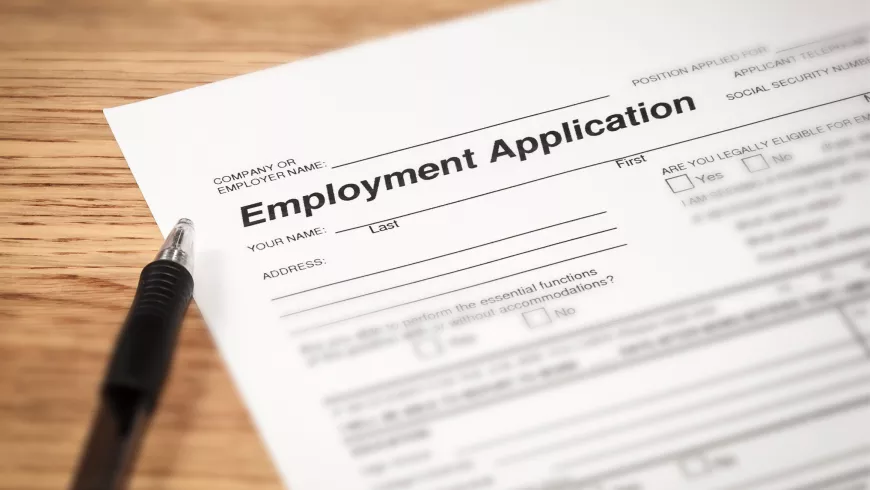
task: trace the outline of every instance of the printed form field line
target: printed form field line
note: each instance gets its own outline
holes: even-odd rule
[[[715,490],[746,490],[799,474],[814,470],[870,453],[870,446],[859,446],[848,450],[828,455],[818,459],[803,462],[802,464],[796,465],[770,473],[727,487],[720,488]]]
[[[678,347],[648,355],[636,357],[622,362],[609,364],[569,377],[561,378],[548,384],[535,386],[524,391],[513,392],[469,405],[422,417],[418,419],[399,423],[392,426],[375,428],[346,436],[345,441],[352,442],[362,440],[424,424],[482,408],[509,400],[519,398],[568,384],[590,379],[594,379],[627,369],[638,367],[648,363],[672,358],[681,354],[701,348],[713,346],[750,335],[760,333],[798,319],[817,314],[830,309],[831,305],[826,305],[749,326],[718,336],[712,336],[700,341],[684,344]],[[870,298],[870,294],[854,298],[854,301],[864,301]]]
[[[864,269],[870,269],[870,248],[853,253],[808,265],[798,269],[763,277],[713,290],[686,298],[681,299],[575,330],[536,342],[500,350],[447,366],[422,372],[356,389],[330,395],[323,402],[328,403],[338,403],[366,396],[387,389],[393,389],[398,383],[416,383],[422,379],[455,370],[462,369],[484,362],[520,352],[543,347],[549,344],[567,341],[579,334],[605,330],[630,321],[689,305],[732,294],[799,276],[810,272],[828,268],[852,261],[864,259]]]
[[[390,287],[365,293],[350,297],[292,312],[281,315],[282,318],[287,317],[330,306],[352,300],[388,291],[442,277],[498,262],[544,249],[616,230],[616,227],[607,229],[575,237],[539,247],[469,266],[440,274],[397,285]]]
[[[824,36],[820,38],[776,51],[775,53],[778,54],[784,52],[809,46],[823,42],[835,40],[844,37],[866,31],[870,28],[870,24],[864,24],[832,34]]]
[[[653,446],[659,443],[706,430],[712,427],[719,427],[730,422],[738,422],[747,418],[789,407],[804,401],[815,401],[826,395],[836,394],[852,388],[870,386],[870,377],[862,376],[843,382],[830,385],[820,389],[813,390],[794,396],[785,397],[774,402],[765,404],[717,418],[704,420],[698,423],[622,445],[605,451],[578,458],[559,464],[560,467],[582,465],[588,464],[646,446]],[[515,464],[516,462],[538,455],[527,455],[519,459],[511,457],[498,461],[499,465]],[[618,430],[612,434],[618,434],[624,431]]]
[[[502,436],[489,441],[482,441],[459,451],[462,453],[470,454],[478,451],[534,436],[556,429],[560,429],[596,418],[600,416],[624,411],[637,405],[647,403],[662,398],[663,394],[657,394],[652,396],[599,410],[592,413],[577,415],[558,421],[550,422],[541,426],[515,434]],[[860,358],[849,360],[847,365],[858,361],[865,363],[864,353],[870,356],[870,348],[845,313],[842,306],[838,306],[836,309],[849,329],[856,338],[855,342],[839,343],[814,351],[819,353],[826,352],[833,348],[840,349],[844,347],[854,348],[856,341],[861,351]],[[735,374],[729,373],[666,392],[673,395],[684,392],[698,390],[709,386],[714,383],[732,378]],[[758,369],[757,365],[752,367],[739,370],[742,375]],[[783,360],[773,361],[772,365],[781,364]],[[583,437],[586,441],[591,436],[587,434]],[[814,373],[806,373],[807,378],[811,377]],[[787,379],[782,379],[781,383],[786,383]],[[828,368],[817,373],[827,372]]]
[[[473,454],[508,444],[580,423],[599,418],[606,415],[621,413],[634,408],[668,398],[715,386],[744,376],[775,369],[795,363],[802,363],[821,356],[853,348],[853,343],[849,341],[830,344],[819,348],[804,351],[784,357],[758,363],[754,365],[720,374],[668,390],[637,398],[585,413],[574,415],[511,434],[507,434],[466,446],[458,450],[458,454],[463,455]]]
[[[291,335],[303,334],[312,331],[354,319],[408,305],[476,287],[537,270],[597,254],[621,248],[627,246],[627,244],[621,244],[615,246],[595,251],[539,266],[474,284],[429,296],[412,300],[378,309],[343,318],[322,324],[292,331]]]
[[[499,464],[510,464],[542,456],[554,452],[561,451],[574,446],[628,432],[663,421],[685,416],[709,408],[714,408],[749,399],[754,395],[764,394],[783,389],[791,389],[793,385],[799,385],[803,382],[834,373],[847,372],[856,368],[862,371],[867,371],[863,358],[853,358],[845,361],[831,364],[818,369],[806,370],[781,379],[776,379],[747,388],[719,394],[696,403],[673,410],[649,414],[617,427],[594,431],[535,448],[512,454],[500,459]],[[778,402],[770,406],[778,407],[787,404]],[[697,427],[709,426],[709,424],[702,424]],[[870,379],[865,376],[860,379]]]
[[[870,396],[862,396],[844,402],[824,407],[774,422],[706,441],[702,443],[693,445],[664,453],[642,460],[581,477],[576,483],[594,482],[594,481],[634,472],[652,466],[676,459],[685,454],[702,452],[716,447],[733,444],[746,440],[766,436],[796,426],[823,419],[846,412],[862,409],[870,405]],[[554,470],[559,471],[567,470],[582,463],[578,460],[569,460],[556,465]]]
[[[832,485],[836,486],[840,484],[850,482],[870,475],[870,465],[848,470],[845,472],[819,480],[813,482],[807,485],[790,488],[786,490],[830,490]],[[867,490],[865,485],[854,487],[839,487],[843,490]]]
[[[608,94],[600,97],[593,98],[559,107],[524,116],[504,121],[479,128],[448,136],[383,153],[363,158],[331,167],[335,169],[389,155],[443,141],[457,137],[466,135],[510,123],[561,110],[604,99],[610,97]]]
[[[603,211],[591,214],[553,224],[483,243],[462,249],[400,265],[362,275],[349,278],[291,293],[271,298],[275,301],[308,292],[348,282],[407,267],[419,264],[471,250],[533,233],[589,218],[605,214],[607,211]]]
[[[751,126],[791,115],[826,106],[863,96],[870,91],[865,91],[854,95],[803,108],[725,129],[656,147],[622,156],[578,167],[494,190],[422,209],[342,229],[335,232],[337,234],[359,229],[386,221],[403,218],[452,205],[483,197],[507,190],[557,177],[582,170],[591,168],[623,159],[660,150],[724,133]]]

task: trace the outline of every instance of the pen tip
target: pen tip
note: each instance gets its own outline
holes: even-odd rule
[[[192,275],[193,271],[194,231],[193,221],[187,218],[181,218],[174,226],[167,236],[163,245],[157,255],[156,260],[170,260],[184,266]]]

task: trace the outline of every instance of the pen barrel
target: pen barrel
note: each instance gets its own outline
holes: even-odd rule
[[[137,454],[142,435],[159,397],[160,391],[168,373],[181,324],[192,295],[193,279],[185,266],[171,260],[157,260],[143,268],[133,302],[120,334],[102,386],[100,407],[95,417],[86,447],[71,486],[71,490],[121,490],[126,488],[130,470]]]
[[[137,405],[149,413],[153,410],[171,365],[174,349],[182,321],[190,302],[193,290],[193,278],[185,267],[171,260],[157,260],[146,266],[141,273],[135,297],[118,339],[102,388],[104,398],[110,398],[119,392],[125,395],[133,395],[139,400]]]

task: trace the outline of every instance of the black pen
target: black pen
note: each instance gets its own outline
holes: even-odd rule
[[[153,412],[169,370],[181,323],[190,302],[193,290],[193,222],[184,218],[174,226],[154,260],[143,269],[132,305],[121,330],[101,388],[99,407],[70,489],[75,490],[117,490],[126,488],[130,469],[135,461],[142,436]]]

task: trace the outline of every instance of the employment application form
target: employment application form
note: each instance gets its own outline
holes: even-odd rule
[[[870,4],[864,0],[801,1],[637,2],[555,1],[522,5],[397,36],[171,95],[105,111],[112,129],[160,228],[165,232],[182,216],[197,225],[196,299],[284,482],[293,490],[529,490],[766,489],[867,488],[870,472]]]

